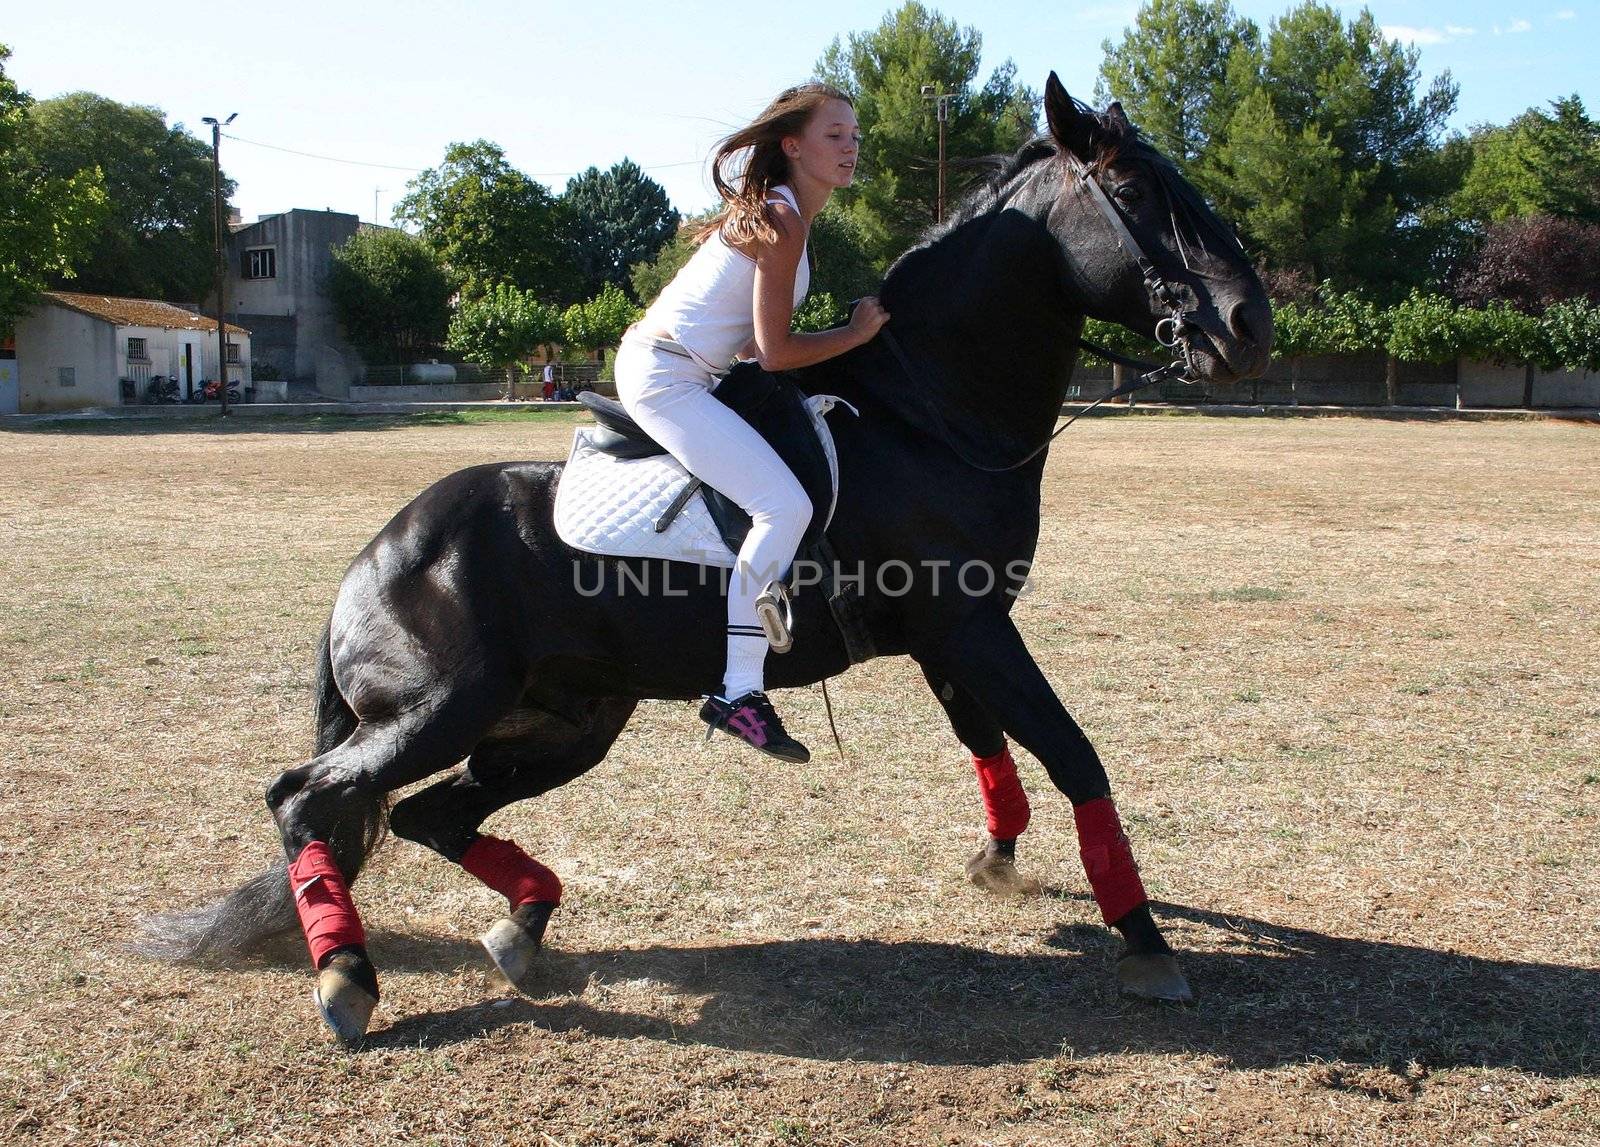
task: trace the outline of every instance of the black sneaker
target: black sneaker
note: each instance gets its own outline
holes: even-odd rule
[[[716,694],[708,697],[700,712],[700,718],[708,724],[707,740],[714,730],[720,729],[769,755],[791,763],[808,763],[811,757],[806,747],[789,736],[765,692],[751,691],[730,702]]]

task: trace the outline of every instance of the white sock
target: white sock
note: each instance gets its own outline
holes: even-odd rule
[[[757,628],[756,634],[729,632],[727,639],[726,665],[723,692],[724,699],[733,700],[751,691],[762,691],[764,687],[764,662],[769,647],[766,638]]]

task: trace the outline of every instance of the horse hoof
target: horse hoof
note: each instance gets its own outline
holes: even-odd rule
[[[985,848],[968,861],[965,868],[966,874],[974,885],[994,895],[1028,897],[1041,895],[1042,887],[1039,881],[1018,874],[1013,858],[994,854]]]
[[[336,966],[331,965],[319,973],[318,982],[313,994],[316,1005],[324,1021],[345,1047],[357,1047],[364,1041],[371,1016],[377,1005],[378,1000]]]
[[[479,939],[496,966],[511,984],[518,984],[528,975],[541,951],[543,934],[555,905],[548,902],[538,902],[519,906],[512,916],[499,921]]]
[[[1195,997],[1174,955],[1170,953],[1125,955],[1117,964],[1117,977],[1120,994],[1128,997],[1187,1006],[1195,1004]]]

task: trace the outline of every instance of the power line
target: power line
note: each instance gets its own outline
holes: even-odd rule
[[[317,154],[251,140],[225,133],[227,139],[253,146],[322,161],[354,166],[368,167],[415,173],[425,169],[421,168],[359,161]]]
[[[346,165],[404,172],[415,174],[427,169],[424,168],[360,161],[318,154],[247,139],[230,134],[224,133],[228,139],[240,143],[320,161]],[[651,171],[699,165],[704,161],[696,160],[644,166],[640,170]],[[542,179],[570,177],[580,173],[576,171],[558,172],[530,172],[525,174]]]

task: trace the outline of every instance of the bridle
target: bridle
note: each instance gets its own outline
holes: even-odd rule
[[[1114,355],[1081,339],[1079,345],[1118,364],[1149,372],[1159,376],[1137,381],[1135,386],[1112,393],[1119,394],[1171,378],[1184,382],[1194,382],[1188,336],[1196,327],[1171,286],[1154,262],[1146,254],[1127,226],[1120,210],[1093,177],[1091,168],[1073,159],[1076,181],[1087,190],[1091,199],[1115,234],[1119,245],[1138,267],[1148,294],[1155,303],[1170,313],[1156,323],[1155,341],[1182,357],[1162,367]],[[1178,224],[1174,218],[1175,239]]]
[[[1089,197],[1113,231],[1122,250],[1136,263],[1152,301],[1170,313],[1155,324],[1156,342],[1174,352],[1173,362],[1161,366],[1120,354],[1079,337],[1076,345],[1118,366],[1142,372],[1133,379],[1116,387],[1073,415],[1020,460],[1003,466],[987,466],[966,457],[951,439],[942,413],[916,384],[917,373],[894,333],[886,326],[879,334],[932,414],[944,441],[963,463],[982,472],[1001,473],[1019,469],[1043,453],[1059,435],[1080,418],[1103,403],[1165,381],[1197,383],[1192,368],[1189,334],[1198,328],[1180,302],[1175,291],[1129,230],[1121,212],[1093,177],[1091,168],[1073,158],[1073,178],[1088,190]],[[1174,217],[1174,230],[1176,239],[1177,223]]]

